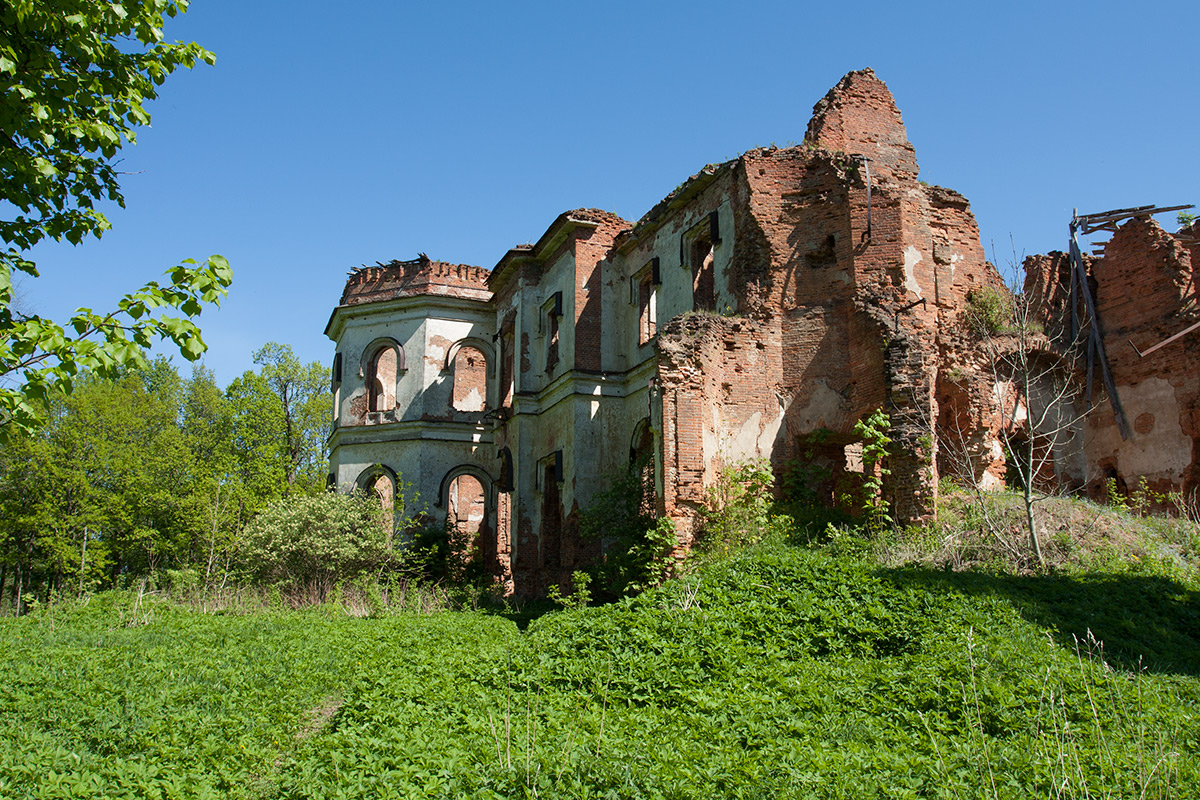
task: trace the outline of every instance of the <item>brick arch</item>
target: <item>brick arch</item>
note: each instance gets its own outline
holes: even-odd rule
[[[452,408],[458,411],[479,412],[496,407],[495,357],[493,349],[487,341],[473,337],[467,337],[457,341],[447,349],[443,370],[451,373],[452,381],[450,403]],[[483,361],[483,365],[473,364],[470,354],[474,350]]]
[[[396,494],[399,489],[399,480],[397,474],[392,468],[380,463],[376,463],[363,470],[355,480],[356,487],[364,491],[373,491],[379,497],[384,508],[394,510]]]
[[[479,481],[490,504],[495,481],[485,470],[478,466],[466,464],[454,467],[447,472],[440,483],[438,498],[436,503],[437,507],[446,508],[447,493],[453,481],[463,475],[470,475]]]
[[[362,351],[359,374],[363,379],[367,389],[369,411],[389,411],[394,409],[398,391],[398,383],[405,370],[405,355],[403,346],[392,337],[380,337],[368,344]]]
[[[630,463],[636,463],[648,455],[653,460],[654,439],[649,417],[644,417],[635,424],[630,443]]]
[[[444,372],[453,369],[455,358],[462,347],[467,346],[473,347],[481,352],[487,360],[488,366],[488,378],[494,377],[495,371],[495,363],[494,350],[490,342],[478,337],[465,337],[456,341],[447,349],[443,367]]]
[[[468,565],[474,564],[493,579],[506,580],[510,578],[511,556],[508,546],[508,537],[499,535],[497,528],[497,505],[493,478],[484,470],[474,465],[462,465],[449,470],[443,479],[439,492],[439,505],[445,509],[447,529],[451,536],[451,547],[463,557]],[[477,484],[477,495],[473,489],[471,483]]]

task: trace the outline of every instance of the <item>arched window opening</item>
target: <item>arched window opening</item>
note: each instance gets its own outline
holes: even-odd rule
[[[511,558],[507,535],[502,542],[498,534],[495,503],[492,496],[492,481],[484,472],[472,467],[459,467],[447,474],[442,484],[441,496],[446,512],[446,528],[454,561],[458,563],[467,575],[486,576],[504,581],[511,579]]]
[[[396,343],[387,343],[378,347],[371,356],[364,376],[368,395],[368,410],[374,412],[393,411],[396,404],[396,388],[397,376],[403,368],[403,355]]]
[[[630,446],[630,466],[638,475],[641,492],[639,511],[644,514],[653,514],[655,510],[656,483],[655,476],[654,440],[649,418],[644,418],[635,427]]]
[[[447,508],[448,524],[461,534],[465,539],[474,541],[486,517],[486,496],[484,486],[478,478],[470,474],[461,474],[453,479],[448,487]]]
[[[380,501],[381,505],[384,510],[390,511],[394,509],[395,501],[395,486],[390,476],[384,472],[374,477],[370,482],[368,487],[376,496]]]
[[[514,466],[512,453],[510,448],[506,446],[498,452],[498,458],[501,462],[500,469],[500,475],[497,485],[497,490],[502,493],[509,493],[513,491],[515,484]]]
[[[395,530],[395,524],[397,481],[395,473],[388,466],[377,464],[365,469],[356,482],[358,489],[373,494],[378,500],[382,509],[386,512],[380,519],[390,548]]]
[[[455,410],[471,412],[483,411],[487,409],[487,356],[478,348],[471,345],[464,345],[458,349],[453,362],[453,386],[452,405]]]
[[[648,418],[644,418],[635,425],[630,447],[630,461],[636,465],[641,466],[648,462],[653,465],[653,436]]]

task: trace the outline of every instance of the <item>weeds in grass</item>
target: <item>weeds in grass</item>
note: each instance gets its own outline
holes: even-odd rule
[[[1014,780],[1012,747],[1001,765],[995,752],[1005,736],[991,730],[980,684],[982,666],[976,656],[977,642],[973,628],[966,634],[969,674],[961,689],[969,735],[957,741],[938,734],[925,712],[917,712],[945,787],[956,797],[1000,798],[1027,795],[1054,798],[1180,798],[1191,796],[1180,772],[1180,736],[1192,736],[1196,732],[1180,725],[1163,728],[1150,715],[1145,694],[1147,678],[1144,668],[1128,673],[1114,671],[1103,659],[1103,646],[1089,631],[1083,642],[1076,638],[1073,659],[1077,674],[1073,677],[1046,666],[1029,727],[1028,751],[1019,758],[1030,770],[1018,781]],[[974,777],[966,783],[956,765],[964,761]],[[1025,737],[1017,735],[1017,746]]]
[[[1019,494],[1005,491],[971,493],[946,483],[940,490],[937,522],[876,539],[870,550],[881,562],[889,565],[918,564],[958,571],[979,568],[993,571],[1023,573],[1040,571],[1080,573],[1096,570],[1153,574],[1189,580],[1200,574],[1200,525],[1184,517],[1152,512],[1150,502],[1130,501],[1120,494],[1120,504],[1104,506],[1071,497],[1046,497],[1039,512],[1045,540],[1042,565],[1037,564],[1025,546],[1025,521]]]

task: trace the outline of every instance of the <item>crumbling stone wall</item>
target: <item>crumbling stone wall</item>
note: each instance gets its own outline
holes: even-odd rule
[[[1103,256],[1083,258],[1119,403],[1129,424],[1129,438],[1122,438],[1116,419],[1101,385],[1094,388],[1094,406],[1086,411],[1082,463],[1070,479],[1100,496],[1112,480],[1121,491],[1133,491],[1141,480],[1158,492],[1181,491],[1190,496],[1200,483],[1200,360],[1196,331],[1158,349],[1152,348],[1200,321],[1195,264],[1196,250],[1194,225],[1173,235],[1162,229],[1150,216],[1142,216],[1123,223],[1104,247]],[[1061,352],[1073,358],[1081,391],[1087,377],[1083,348],[1072,348],[1069,322],[1073,307],[1082,337],[1091,329],[1080,299],[1071,295],[1069,258],[1060,252],[1026,259],[1026,294],[1041,307],[1047,332]]]
[[[692,429],[694,409],[712,397],[720,407],[720,386],[744,384],[748,404],[762,419],[753,450],[770,458],[779,472],[800,452],[799,443],[817,432],[839,446],[852,441],[855,422],[881,406],[891,415],[893,444],[888,489],[898,520],[920,521],[933,515],[937,486],[938,373],[943,366],[974,376],[980,364],[965,355],[972,344],[959,336],[958,311],[974,287],[1004,287],[996,270],[984,259],[976,224],[965,199],[953,191],[920,183],[914,152],[891,94],[870,70],[850,73],[816,105],[805,145],[750,151],[733,162],[736,240],[729,273],[737,291],[736,311],[763,329],[753,342],[779,354],[779,367],[746,377],[721,375],[712,342],[720,340],[722,325],[711,321],[671,327],[659,334],[663,387],[686,386],[675,401],[664,395],[664,420],[680,414],[673,430],[665,421],[664,436]],[[722,461],[721,443],[749,439],[738,415],[710,414],[696,462]],[[680,460],[677,474],[680,501],[695,503],[697,474],[703,486],[712,478]],[[941,387],[948,396],[956,386],[967,388],[968,418],[981,418],[987,401],[971,397],[969,382]],[[708,383],[688,374],[687,363],[702,363],[715,377]]]
[[[696,515],[705,502],[707,489],[715,483],[723,467],[754,458],[772,458],[784,437],[783,425],[785,413],[780,392],[782,381],[782,339],[779,321],[700,313],[672,319],[661,332],[658,344],[658,384],[662,405],[663,513],[677,521],[681,549],[691,545]]]
[[[746,458],[768,457],[779,474],[824,441],[821,457],[838,469],[854,468],[854,423],[880,407],[891,415],[894,443],[886,489],[901,523],[927,519],[934,513],[939,469],[939,433],[954,426],[973,471],[995,470],[993,386],[962,327],[961,312],[972,290],[1004,285],[985,257],[967,200],[951,190],[924,184],[899,111],[887,87],[868,69],[847,74],[816,106],[803,145],[755,149],[722,164],[706,165],[634,224],[597,209],[576,209],[560,215],[534,244],[515,246],[489,271],[417,258],[352,273],[329,330],[341,348],[352,341],[342,331],[394,330],[398,348],[419,340],[409,361],[421,375],[399,381],[394,415],[375,427],[399,435],[403,424],[417,419],[411,446],[390,445],[352,431],[370,421],[345,412],[334,435],[334,469],[351,471],[356,447],[395,448],[391,466],[405,476],[450,458],[479,467],[488,501],[480,531],[493,531],[516,592],[537,593],[599,555],[599,543],[578,538],[578,516],[595,492],[628,463],[629,452],[650,453],[659,509],[677,521],[681,551],[691,545],[697,512],[722,467]],[[491,343],[483,404],[464,340]]]

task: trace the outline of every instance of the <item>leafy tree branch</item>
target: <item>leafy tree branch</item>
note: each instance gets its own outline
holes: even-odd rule
[[[110,313],[80,308],[64,326],[37,316],[26,316],[13,309],[13,275],[39,276],[36,266],[24,253],[47,239],[77,244],[108,231],[110,223],[96,207],[98,202],[124,203],[116,167],[121,146],[135,142],[137,129],[151,122],[145,105],[158,96],[158,87],[177,69],[215,61],[213,54],[196,44],[164,41],[164,21],[186,11],[189,0],[2,0],[0,8],[0,249],[0,400],[0,437],[9,438],[13,430],[26,430],[45,421],[53,392],[70,392],[75,376],[85,371],[111,377],[117,368],[145,366],[145,352],[156,340],[170,340],[188,360],[196,360],[206,349],[195,321],[204,304],[218,304],[233,281],[227,260],[216,255],[199,265],[189,259],[167,271],[168,282],[151,282],[122,298]],[[175,310],[182,316],[160,313]]]

